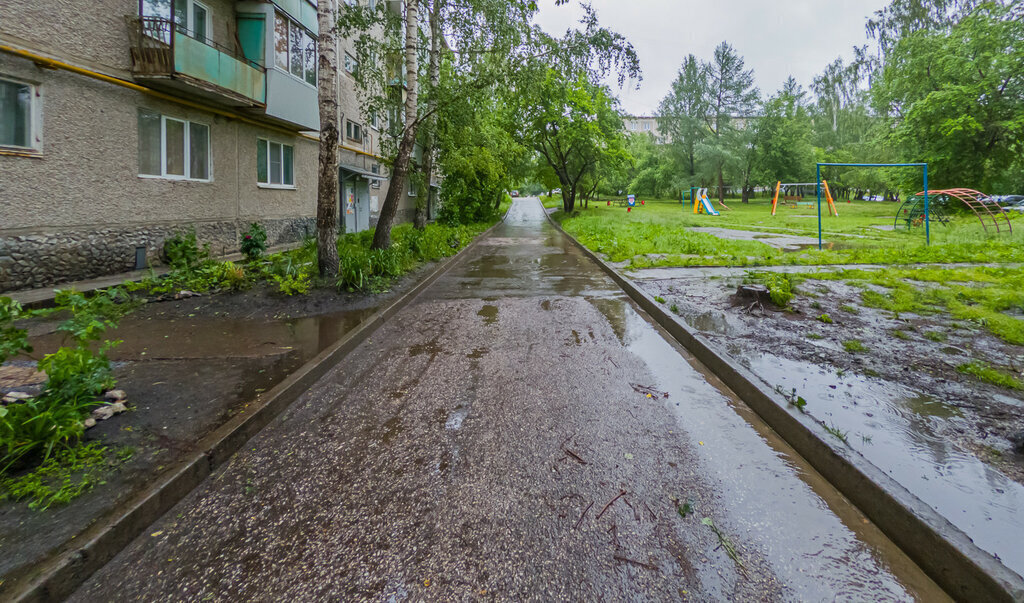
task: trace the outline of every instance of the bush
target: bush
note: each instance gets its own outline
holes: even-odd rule
[[[0,297],[0,365],[10,357],[15,356],[23,352],[33,351],[27,340],[27,330],[15,328],[14,323],[21,318],[27,317],[20,304],[9,297]]]
[[[210,251],[209,244],[205,243],[202,248],[199,247],[194,227],[190,227],[186,230],[177,232],[165,240],[163,248],[165,259],[172,268],[189,270],[201,264],[210,258]]]
[[[45,461],[52,454],[55,448],[66,448],[78,441],[84,431],[82,420],[88,406],[67,404],[56,398],[44,395],[0,408],[0,474],[21,462],[30,455],[41,453]]]
[[[47,381],[44,383],[42,397],[74,406],[84,405],[116,385],[106,353],[121,342],[106,341],[95,354],[84,342],[75,347],[61,347],[56,352],[46,355],[38,364],[39,369],[47,374]]]
[[[255,222],[250,225],[249,230],[244,233],[240,242],[240,249],[243,254],[250,263],[257,261],[262,257],[267,248],[267,234],[263,226]]]

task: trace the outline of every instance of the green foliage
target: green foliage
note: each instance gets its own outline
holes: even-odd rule
[[[167,262],[173,269],[192,269],[210,258],[210,247],[208,242],[200,248],[198,244],[194,226],[185,230],[179,231],[164,241],[164,255]]]
[[[947,340],[947,336],[943,333],[938,331],[930,331],[923,334],[928,339],[937,342],[943,342]]]
[[[1011,389],[1018,390],[1024,390],[1024,385],[1018,377],[1006,371],[992,367],[985,363],[978,361],[974,361],[957,366],[958,371],[964,374],[972,376],[984,382]]]
[[[848,432],[841,430],[833,424],[823,425],[825,431],[832,435],[843,442],[847,442]]]
[[[111,287],[110,288],[98,290],[89,295],[71,289],[55,291],[54,303],[56,311],[69,313],[70,317],[59,325],[57,330],[66,334],[79,343],[98,341],[108,329],[116,327],[120,318],[134,310],[138,305],[122,287]]]
[[[890,331],[891,335],[896,338],[904,340],[909,340],[912,338],[903,330],[899,329],[895,329]]]
[[[51,399],[74,406],[86,406],[97,396],[110,389],[116,385],[106,353],[110,349],[120,343],[107,341],[95,354],[88,346],[81,344],[75,347],[61,347],[56,352],[46,355],[39,363],[39,369],[47,373],[47,381],[44,383],[42,397]]]
[[[665,298],[664,298],[660,296],[655,296],[654,299],[656,302],[664,304],[666,302]]]
[[[806,338],[813,340],[821,340],[825,338],[821,335],[817,333],[807,333]]]
[[[854,306],[846,304],[844,304],[838,308],[842,311],[851,314],[859,314],[859,310]]]
[[[240,250],[249,262],[252,263],[260,259],[264,254],[267,248],[267,234],[265,228],[257,222],[253,222],[245,233],[243,233],[240,243]]]
[[[797,391],[796,388],[792,388],[789,392],[785,391],[781,385],[777,385],[775,390],[786,399],[789,404],[797,408],[801,412],[803,412],[807,404],[806,400],[802,397],[797,395]]]
[[[796,278],[789,274],[774,272],[766,272],[754,273],[748,272],[748,279],[763,284],[768,288],[769,296],[773,303],[780,308],[788,308],[791,301],[796,291]]]
[[[826,313],[824,313],[817,317],[817,319],[821,322],[827,324],[833,324],[834,322],[830,315]]]
[[[679,310],[678,306],[677,305],[673,303],[670,307],[670,311],[675,314],[678,314]]]
[[[14,324],[17,320],[27,317],[20,304],[9,297],[0,296],[0,365],[9,358],[24,352],[32,352],[32,347],[28,344],[27,329],[16,328]]]
[[[78,404],[70,403],[53,396],[44,395],[21,402],[0,407],[0,475],[28,457],[41,454],[44,459],[49,458],[55,449],[69,448],[78,441],[84,430],[82,424],[83,416],[91,404],[85,403]]]
[[[81,446],[61,450],[50,456],[41,465],[22,475],[0,479],[0,500],[29,500],[28,506],[33,509],[45,510],[55,505],[63,505],[91,490],[97,485],[105,483],[102,478],[111,465],[126,461],[132,455],[119,453],[114,461],[108,460],[108,449],[95,441]]]
[[[861,353],[869,351],[867,347],[860,341],[855,339],[850,340],[843,341],[843,346],[845,350],[851,353]]]

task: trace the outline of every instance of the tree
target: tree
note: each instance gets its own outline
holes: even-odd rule
[[[338,120],[336,35],[336,22],[335,5],[332,0],[320,0],[317,9],[319,35],[318,80],[319,113],[320,121],[317,202],[317,250],[319,274],[324,278],[337,277],[339,266],[337,239],[338,208],[337,204],[338,186],[338,141],[339,137]]]
[[[582,74],[570,80],[554,69],[540,68],[528,89],[520,94],[516,112],[522,121],[525,145],[539,153],[557,176],[562,189],[563,210],[567,213],[573,211],[584,177],[592,173],[603,160],[611,160],[625,156],[621,119],[616,109],[616,102],[603,87],[592,84]]]
[[[872,89],[874,104],[888,126],[881,140],[893,147],[904,161],[921,161],[929,163],[934,182],[939,185],[976,188],[984,191],[1000,185],[1024,185],[1024,178],[1012,172],[1024,147],[1024,21],[1016,17],[1010,7],[990,3],[978,7],[947,30],[915,31],[894,42]]]
[[[707,98],[708,80],[707,67],[699,63],[695,56],[691,54],[685,60],[669,92],[660,103],[658,111],[658,119],[659,128],[669,139],[675,153],[683,159],[685,170],[689,177],[680,183],[679,189],[697,185],[696,149],[709,132],[706,121],[708,107]]]
[[[725,188],[724,173],[730,166],[734,166],[742,160],[741,156],[746,147],[746,140],[737,127],[736,117],[749,118],[756,108],[759,92],[753,85],[753,71],[745,69],[744,61],[727,42],[722,42],[716,49],[711,63],[707,65],[708,83],[706,94],[708,109],[705,114],[705,122],[711,134],[700,148],[710,170],[717,177],[719,202],[724,204]],[[745,128],[748,124],[745,118],[739,125]]]
[[[764,104],[762,115],[756,124],[755,137],[756,159],[754,168],[758,178],[766,182],[806,182],[814,176],[815,151],[811,143],[811,122],[806,108],[805,93],[791,76],[779,92]]]
[[[348,6],[341,14],[339,24],[355,42],[360,68],[356,77],[361,100],[370,113],[391,115],[389,136],[382,137],[382,152],[390,169],[391,185],[382,205],[372,244],[375,249],[389,247],[392,224],[409,176],[416,171],[412,164],[413,151],[418,139],[433,146],[432,118],[443,105],[465,95],[468,89],[486,88],[508,77],[518,57],[530,48],[530,19],[537,9],[535,2],[510,2],[502,0],[399,0],[393,3],[377,3],[376,7]],[[440,70],[442,60],[452,61],[454,73],[469,74],[459,80],[462,89],[456,89]],[[420,25],[420,9],[427,11],[432,40],[427,44]],[[426,104],[421,104],[419,74],[428,71]],[[425,167],[433,171],[434,149],[428,147],[424,151]],[[387,6],[401,6],[400,16]],[[419,135],[423,124],[429,124],[423,137]]]

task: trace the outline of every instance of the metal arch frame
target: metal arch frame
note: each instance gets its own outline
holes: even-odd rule
[[[987,234],[987,224],[977,206],[981,207],[992,220],[997,233],[1002,232],[999,222],[1000,216],[1005,220],[1008,230],[1012,235],[1012,224],[1002,207],[998,213],[993,212],[989,203],[984,202],[992,197],[974,189],[960,188],[952,188],[954,189],[926,190],[918,193],[914,196],[937,196],[943,195],[959,200],[973,212],[982,224]]]
[[[821,167],[919,167],[923,168],[923,178],[926,236],[926,244],[930,244],[930,231],[928,181],[928,163],[900,163],[896,164],[878,163],[817,163],[816,176],[818,227],[819,250],[823,249],[822,226],[821,203],[822,198],[821,193]]]

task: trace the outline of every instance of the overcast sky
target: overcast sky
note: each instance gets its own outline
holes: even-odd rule
[[[756,84],[765,96],[778,90],[787,76],[792,75],[807,89],[816,74],[837,57],[852,58],[852,47],[866,43],[865,23],[870,14],[888,4],[886,0],[638,0],[591,0],[602,25],[626,36],[634,46],[640,59],[644,79],[638,91],[634,84],[616,92],[625,111],[632,114],[653,114],[686,56],[691,53],[704,60],[710,60],[716,47],[723,39],[731,43],[754,71]],[[578,21],[582,11],[578,0],[563,6],[555,6],[555,0],[541,0],[537,23],[547,32],[559,36]]]

